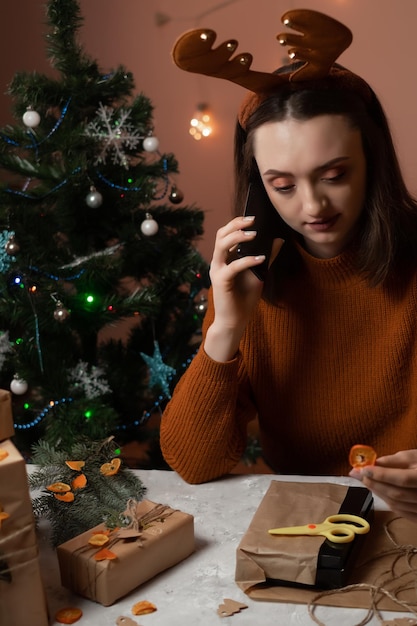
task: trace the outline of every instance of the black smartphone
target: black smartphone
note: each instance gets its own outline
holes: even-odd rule
[[[283,236],[279,234],[280,228],[283,223],[279,215],[271,202],[261,181],[255,181],[250,183],[243,215],[254,216],[255,220],[247,230],[256,230],[257,234],[255,238],[249,241],[245,241],[240,243],[237,249],[237,255],[240,257],[265,254],[265,258],[264,262],[251,268],[254,273],[260,280],[264,281],[268,272],[273,240],[278,237]]]

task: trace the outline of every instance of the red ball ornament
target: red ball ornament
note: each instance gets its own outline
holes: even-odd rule
[[[183,193],[179,190],[178,190],[176,186],[173,186],[170,193],[169,198],[169,199],[172,204],[179,204],[183,201],[184,197]]]
[[[56,302],[56,306],[55,310],[53,314],[55,320],[59,322],[63,322],[67,320],[70,314],[69,310],[65,308],[61,301]]]

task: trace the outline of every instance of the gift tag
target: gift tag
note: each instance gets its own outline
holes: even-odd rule
[[[223,617],[227,617],[239,612],[244,609],[249,607],[246,605],[228,598],[224,598],[223,604],[219,605],[217,612],[219,616]]]
[[[116,621],[116,625],[119,626],[140,626],[137,622],[133,620],[129,617],[123,616],[119,616]]]

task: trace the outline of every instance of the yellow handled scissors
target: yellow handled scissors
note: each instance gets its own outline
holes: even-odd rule
[[[321,535],[335,543],[347,543],[352,542],[356,534],[365,534],[369,532],[370,526],[368,522],[363,518],[355,515],[347,514],[336,514],[328,517],[321,523],[317,524],[313,523],[302,526],[296,526],[271,529],[267,532],[274,535]]]

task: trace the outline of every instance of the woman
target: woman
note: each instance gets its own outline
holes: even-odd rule
[[[384,111],[367,83],[337,65],[338,72],[314,81],[286,82],[263,97],[248,97],[241,110],[236,131],[235,158],[237,216],[217,232],[210,273],[212,283],[201,348],[175,390],[161,421],[161,445],[166,461],[188,481],[195,483],[211,480],[232,470],[245,450],[248,422],[258,417],[263,456],[275,473],[340,475],[349,472],[401,515],[417,521],[417,206],[404,185]],[[250,269],[264,262],[264,255],[238,257],[234,252],[242,242],[256,239],[256,220],[240,217],[249,184],[262,184],[281,222],[280,237],[274,240],[272,262],[264,284]],[[356,443],[371,444],[379,455],[375,466],[353,471],[348,465],[349,448]]]

